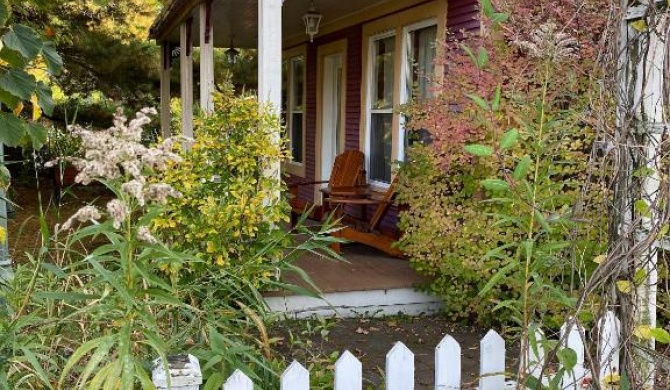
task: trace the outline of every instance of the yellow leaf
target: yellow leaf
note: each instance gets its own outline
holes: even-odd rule
[[[15,108],[14,108],[13,112],[16,116],[20,115],[23,110],[24,107],[23,102],[19,102]]]
[[[30,99],[30,101],[32,105],[32,121],[36,121],[40,119],[42,115],[42,110],[40,106],[39,107],[39,103],[37,95],[33,94]]]
[[[606,254],[602,254],[597,256],[593,259],[593,262],[598,263],[596,264],[601,264],[607,257],[607,255]]]
[[[221,266],[225,264],[225,261],[222,255],[218,255],[215,261],[217,265]]]
[[[605,376],[602,380],[603,384],[606,385],[618,385],[620,382],[620,375],[618,374],[610,374]]]
[[[633,285],[630,281],[624,280],[620,280],[616,282],[616,285],[619,291],[625,294],[630,294],[633,290]]]
[[[643,32],[647,30],[647,25],[646,20],[642,19],[640,19],[630,23],[631,28],[632,27],[639,32]]]
[[[208,241],[207,243],[207,247],[206,249],[207,253],[214,253],[216,250],[215,244],[211,241]]]
[[[642,340],[649,340],[653,337],[651,332],[652,328],[648,325],[637,325],[633,331],[633,335]]]
[[[7,234],[6,230],[4,227],[0,226],[0,244],[4,244],[6,242]]]

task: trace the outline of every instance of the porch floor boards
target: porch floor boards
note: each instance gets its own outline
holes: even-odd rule
[[[359,244],[347,244],[342,246],[342,255],[347,261],[330,260],[313,254],[308,254],[297,260],[296,265],[305,271],[322,293],[383,290],[410,288],[426,280],[414,272],[407,260],[390,257],[378,250]],[[295,273],[283,275],[283,281],[309,288],[308,284]],[[269,295],[275,296],[289,294],[284,292],[276,292]]]

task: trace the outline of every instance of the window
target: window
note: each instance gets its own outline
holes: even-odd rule
[[[405,28],[405,50],[403,76],[404,89],[401,100],[403,104],[413,100],[418,101],[433,97],[433,79],[435,75],[435,67],[437,28],[436,21],[430,20],[411,25]],[[403,160],[406,148],[410,146],[415,142],[427,142],[430,136],[427,130],[422,129],[407,133],[403,125],[411,119],[405,116],[401,120],[401,129],[400,133],[402,138],[399,160]]]
[[[369,125],[368,141],[369,169],[369,179],[374,182],[390,183],[391,177],[391,172],[393,137],[393,110],[395,85],[394,74],[395,50],[395,36],[391,35],[373,37],[371,41],[371,63],[369,113],[368,121]]]
[[[397,112],[400,106],[415,99],[424,99],[431,98],[433,94],[433,81],[441,76],[440,66],[435,64],[437,53],[437,41],[444,33],[445,26],[440,21],[446,20],[446,2],[435,2],[371,22],[363,26],[363,35],[367,45],[364,60],[365,65],[364,80],[365,95],[361,147],[365,152],[367,159],[367,175],[371,184],[376,187],[387,187],[390,183],[395,163],[405,160],[405,147],[413,141],[405,136],[405,123],[411,119]],[[429,132],[413,131],[411,135],[425,142],[429,142]]]
[[[435,25],[424,27],[419,27],[415,29],[408,29],[406,36],[407,63],[406,68],[408,71],[405,76],[405,81],[407,97],[411,97],[415,99],[424,99],[432,97],[433,93],[431,82],[435,72],[435,66],[437,26]]]
[[[293,163],[303,164],[304,106],[304,60],[302,56],[297,57],[293,57],[284,62],[283,67],[282,108],[282,119],[284,123],[288,140],[288,146]]]

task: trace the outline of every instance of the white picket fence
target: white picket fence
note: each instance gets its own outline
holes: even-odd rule
[[[613,312],[607,312],[599,322],[598,355],[598,373],[594,378],[585,365],[585,333],[582,326],[572,321],[562,325],[560,338],[564,346],[575,351],[577,356],[577,362],[574,369],[564,375],[561,382],[561,388],[567,390],[583,390],[592,379],[602,383],[619,374],[620,323]],[[505,341],[496,331],[490,330],[480,342],[480,369],[479,390],[501,390],[514,387],[515,383],[505,379],[506,361]],[[462,388],[461,367],[461,347],[453,337],[446,335],[435,349],[435,390],[454,390]],[[414,353],[401,342],[397,342],[386,355],[385,380],[386,390],[414,390]],[[335,363],[334,376],[334,390],[362,390],[362,363],[352,354],[346,350]],[[542,332],[538,330],[535,335],[536,343],[531,343],[535,348],[524,348],[527,354],[528,372],[537,379],[542,372],[542,381],[547,383],[552,374],[542,371],[546,356],[540,340],[543,340]],[[281,376],[281,390],[309,390],[309,371],[295,360]],[[242,371],[236,370],[223,385],[223,390],[254,390],[253,382]]]

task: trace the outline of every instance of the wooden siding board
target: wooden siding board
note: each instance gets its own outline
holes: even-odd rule
[[[317,46],[344,39],[347,41],[347,55],[346,62],[347,70],[345,118],[345,150],[356,150],[360,148],[360,129],[361,119],[364,109],[361,104],[362,56],[362,25],[356,25],[315,39],[307,48],[306,71],[307,94],[306,99],[306,131],[305,178],[296,179],[310,181],[315,180],[316,175],[315,168],[316,132],[317,86]],[[476,31],[480,28],[479,17],[478,0],[448,0],[447,22],[447,30],[459,37],[461,31]],[[398,206],[391,206],[380,224],[380,230],[384,231],[397,232]],[[302,186],[299,192],[299,198],[314,202],[314,190],[309,186]],[[367,210],[368,215],[375,211]]]

